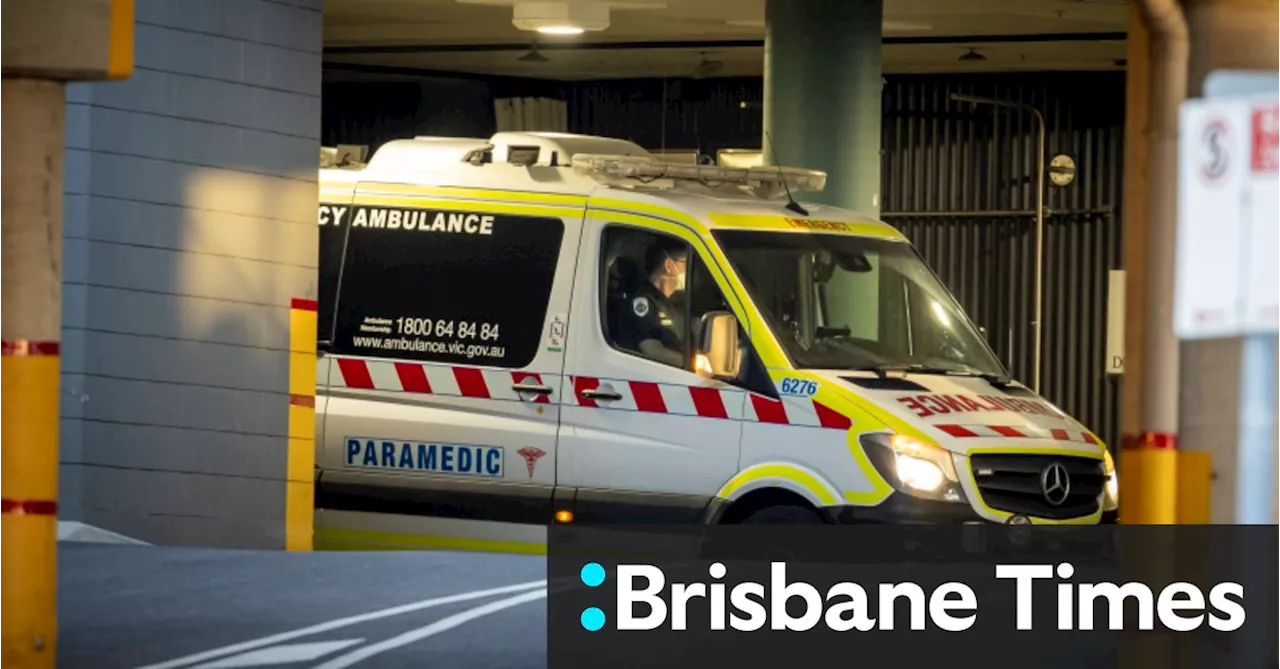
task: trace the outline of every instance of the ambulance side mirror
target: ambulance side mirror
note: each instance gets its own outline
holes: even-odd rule
[[[730,313],[722,311],[712,311],[702,317],[701,349],[695,362],[696,372],[715,378],[728,379],[737,378],[741,369],[742,348],[739,341],[739,327],[735,316]]]

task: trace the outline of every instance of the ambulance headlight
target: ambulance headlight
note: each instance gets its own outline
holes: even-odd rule
[[[1103,511],[1115,511],[1118,507],[1119,490],[1118,483],[1118,476],[1115,467],[1114,460],[1109,450],[1104,447],[1104,472],[1106,477],[1105,481],[1103,497]]]
[[[862,437],[861,442],[869,458],[880,474],[898,491],[921,498],[954,502],[966,501],[960,486],[952,454],[944,449],[902,435],[870,434]]]

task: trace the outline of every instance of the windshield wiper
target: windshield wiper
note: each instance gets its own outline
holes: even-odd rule
[[[1007,386],[1011,383],[1011,379],[1002,375],[984,372],[918,364],[911,364],[895,368],[907,373],[928,374],[955,375],[981,378],[994,386],[1002,388]]]
[[[849,371],[871,372],[877,375],[877,377],[883,380],[888,378],[887,373],[890,369],[883,366],[873,365],[863,365],[865,366],[860,366],[845,368]]]

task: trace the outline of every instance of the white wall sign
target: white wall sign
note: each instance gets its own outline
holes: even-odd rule
[[[1108,287],[1105,373],[1115,375],[1124,374],[1125,356],[1125,286],[1126,277],[1125,270],[1109,270]]]
[[[1280,120],[1277,116],[1277,103],[1274,99],[1268,102],[1253,105],[1250,114],[1251,144],[1247,207],[1249,214],[1246,220],[1245,231],[1248,247],[1248,272],[1244,297],[1244,329],[1249,332],[1277,332],[1280,298],[1280,199],[1280,174],[1277,151],[1280,138]]]
[[[1280,213],[1277,209],[1276,132],[1276,96],[1263,98],[1188,100],[1181,110],[1179,165],[1179,207],[1174,328],[1180,338],[1195,339],[1238,336],[1247,332],[1276,331],[1277,299],[1280,295],[1280,222]]]

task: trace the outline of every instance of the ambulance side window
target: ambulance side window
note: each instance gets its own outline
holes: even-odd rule
[[[683,301],[679,293],[665,294],[654,278],[662,274],[667,258],[687,259],[690,249],[686,243],[673,236],[624,225],[610,225],[603,231],[602,242],[601,292],[603,321],[602,325],[606,341],[618,351],[686,369],[689,358],[688,338]],[[654,350],[654,342],[659,342],[662,350]]]
[[[399,359],[469,366],[487,366],[517,369],[529,366],[538,352],[564,232],[561,219],[459,211],[353,206],[334,227],[343,234],[330,236],[330,249],[321,248],[322,265],[335,255],[342,260],[340,286],[335,273],[322,271],[321,300],[333,300],[334,354]],[[343,257],[342,238],[349,232]]]
[[[673,236],[620,225],[606,227],[603,238],[604,257],[602,270],[603,326],[606,340],[617,350],[690,371],[691,347],[696,344],[702,317],[713,310],[732,310],[702,259],[687,243]],[[684,271],[684,286],[672,281],[666,270]],[[654,350],[658,343],[664,350]]]

